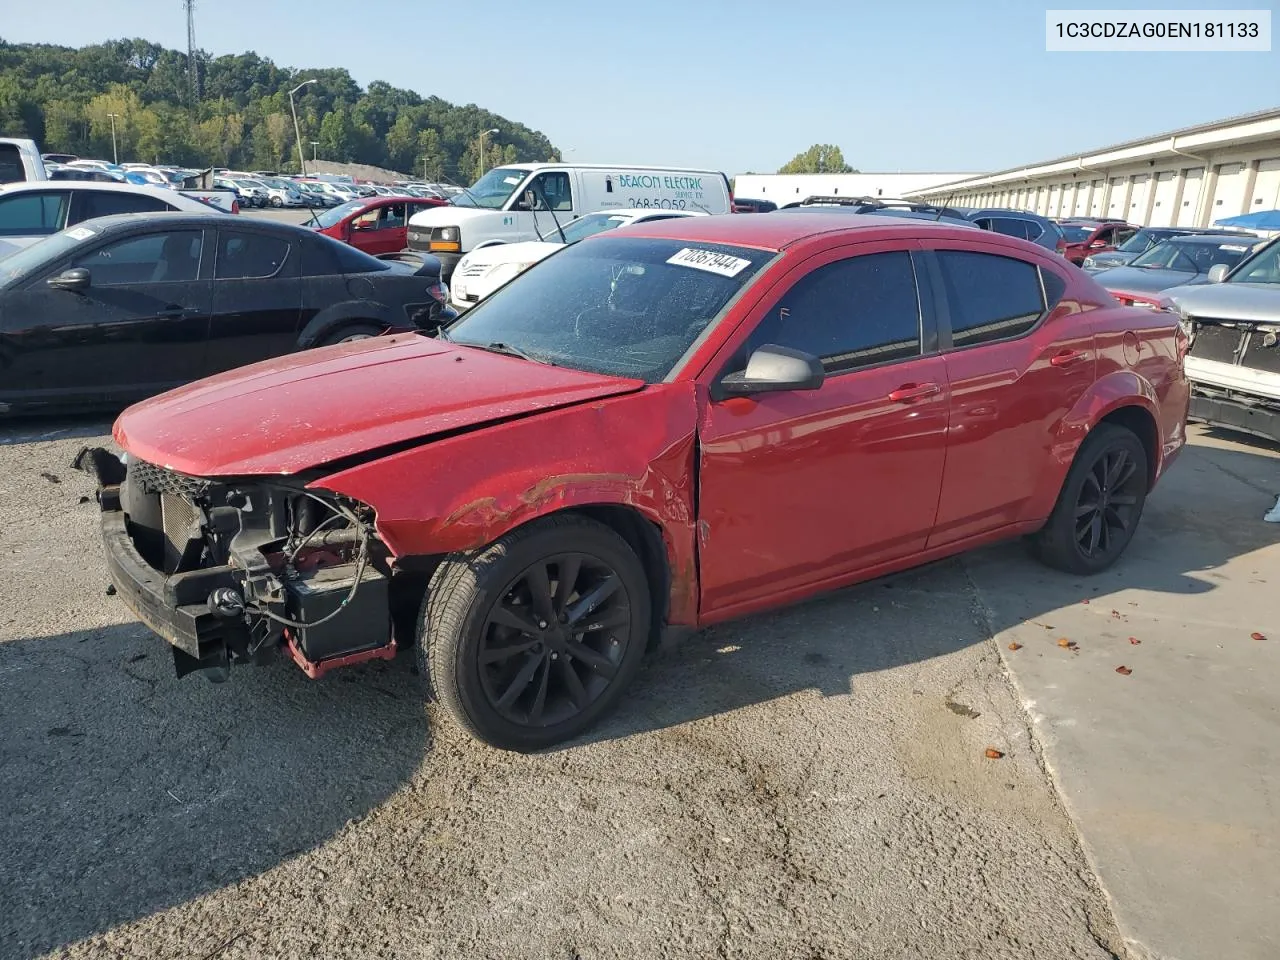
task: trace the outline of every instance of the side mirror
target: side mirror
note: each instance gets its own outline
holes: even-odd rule
[[[735,396],[795,390],[816,390],[824,384],[825,371],[820,360],[811,354],[774,344],[764,344],[752,353],[744,371],[727,374],[718,385],[721,396]]]
[[[522,209],[530,211],[537,210],[539,206],[537,193],[533,189],[529,189],[523,192],[522,201]]]
[[[46,282],[50,288],[75,292],[81,292],[90,286],[90,271],[85,268],[73,268],[64,271],[57,276],[48,278]]]
[[[1227,264],[1218,263],[1212,266],[1208,272],[1207,278],[1210,283],[1219,283],[1223,281],[1230,269]]]

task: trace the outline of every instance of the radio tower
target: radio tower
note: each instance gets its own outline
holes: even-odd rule
[[[189,96],[191,105],[194,107],[198,102],[200,94],[198,65],[196,57],[196,44],[194,14],[196,4],[195,0],[183,0],[187,22]]]

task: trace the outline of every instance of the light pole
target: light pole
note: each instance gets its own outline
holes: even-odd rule
[[[319,141],[309,141],[313,147],[313,163],[318,162],[318,149]]]
[[[118,165],[118,156],[116,132],[116,126],[115,121],[119,115],[112,113],[107,114],[111,124],[113,152],[113,164]]]
[[[289,93],[289,97],[292,115],[295,128],[295,137],[297,144],[300,166],[300,171],[303,176],[306,176],[305,160],[294,99],[294,95],[297,91],[310,84],[316,83],[318,79],[314,78],[303,82],[294,88]]]
[[[485,147],[485,136],[499,133],[499,128],[494,128],[486,131],[482,131],[479,138],[480,148],[480,177],[484,175],[486,166]]]

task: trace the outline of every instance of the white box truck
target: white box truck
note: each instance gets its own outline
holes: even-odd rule
[[[431,254],[440,260],[446,280],[464,253],[492,244],[556,238],[560,227],[584,214],[621,208],[688,210],[711,214],[731,213],[731,193],[727,175],[716,170],[596,164],[548,163],[519,163],[493,168],[469,188],[451,198],[450,204],[421,212],[410,219],[406,236],[409,251]]]

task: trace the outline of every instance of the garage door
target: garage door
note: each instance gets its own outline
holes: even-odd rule
[[[1128,205],[1123,214],[1128,221],[1136,224],[1145,225],[1147,201],[1151,178],[1148,174],[1133,176]]]
[[[1111,178],[1109,185],[1109,198],[1107,204],[1106,216],[1113,217],[1124,217],[1127,213],[1127,205],[1125,201],[1127,178]]]
[[[1217,185],[1215,189],[1209,217],[1211,223],[1223,218],[1236,216],[1244,212],[1245,202],[1244,192],[1246,185],[1245,165],[1241,162],[1219,166]]]
[[[1196,227],[1201,225],[1197,223],[1197,217],[1202,189],[1204,181],[1204,168],[1196,168],[1185,171],[1185,182],[1174,225],[1182,227]]]
[[[1280,208],[1280,158],[1261,161],[1258,166],[1253,193],[1248,212],[1258,212]]]
[[[1092,184],[1092,196],[1089,204],[1088,215],[1095,217],[1104,216],[1103,205],[1105,197],[1105,180],[1095,180]]]
[[[1066,217],[1072,215],[1077,191],[1075,182],[1063,185],[1059,216]]]
[[[1172,171],[1158,173],[1155,179],[1153,204],[1148,226],[1161,227],[1172,226],[1176,212],[1173,205],[1176,192],[1176,174]]]
[[[1057,210],[1060,202],[1061,192],[1059,185],[1050,185],[1048,197],[1048,209],[1047,216],[1052,217],[1058,216]]]
[[[1080,217],[1089,216],[1090,184],[1087,182],[1081,182],[1077,184],[1077,190],[1073,207],[1071,213],[1073,216]]]

